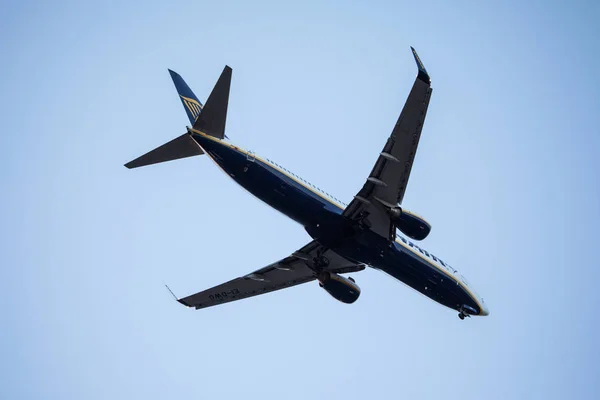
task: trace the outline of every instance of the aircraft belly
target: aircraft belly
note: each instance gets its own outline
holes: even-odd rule
[[[394,246],[390,247],[388,241],[375,234],[366,233],[356,237],[341,247],[334,250],[344,257],[356,262],[361,262],[367,264],[373,268],[380,270],[397,279],[435,301],[450,308],[458,310],[463,305],[468,305],[479,311],[479,306],[464,289],[451,278],[443,274],[406,250],[399,249]]]
[[[233,179],[256,197],[304,226],[312,237],[342,256],[358,263],[362,263],[383,271],[437,302],[454,309],[458,309],[463,305],[468,305],[479,312],[479,306],[463,288],[454,280],[407,250],[391,244],[388,240],[368,230],[351,237],[346,236],[344,221],[341,211],[312,191],[258,159],[237,149],[209,139],[197,138],[204,151]]]
[[[273,171],[271,167],[259,161],[248,166],[248,171],[238,182],[253,194],[271,206],[302,225],[307,226],[318,222],[325,212],[323,202],[316,199],[314,195],[305,190],[290,179],[277,172]]]
[[[314,224],[325,211],[323,202],[318,200],[315,195],[303,190],[296,184],[261,161],[245,153],[213,141],[209,139],[205,139],[200,143],[206,152],[221,168],[226,173],[239,184],[255,196],[272,207],[299,223],[305,226]]]

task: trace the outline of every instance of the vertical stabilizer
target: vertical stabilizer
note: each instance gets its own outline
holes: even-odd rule
[[[202,105],[195,95],[179,74],[169,69],[169,71],[190,121],[195,129],[217,138],[222,139],[226,137],[224,133],[226,120],[232,71],[230,67],[226,66],[207,100],[206,105]],[[188,128],[188,132],[124,165],[129,169],[204,154],[192,136],[192,133]]]
[[[199,115],[202,110],[203,106],[196,96],[183,79],[179,74],[169,69],[169,72],[171,76],[175,86],[191,124],[193,125],[197,119]]]

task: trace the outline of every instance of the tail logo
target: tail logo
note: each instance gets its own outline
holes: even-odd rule
[[[197,100],[190,98],[182,96],[180,96],[185,105],[194,118],[195,119],[197,119],[202,109],[202,107]]]

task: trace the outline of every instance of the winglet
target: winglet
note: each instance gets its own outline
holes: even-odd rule
[[[177,297],[169,287],[169,286],[165,284],[165,286],[176,301],[180,301],[179,300]]]
[[[188,307],[192,307],[191,306],[180,299],[178,298],[177,297],[174,293],[169,287],[169,286],[165,284],[165,286],[176,301]]]
[[[417,65],[418,69],[418,74],[417,78],[423,81],[428,84],[432,83],[430,77],[415,49],[411,46],[411,49]]]

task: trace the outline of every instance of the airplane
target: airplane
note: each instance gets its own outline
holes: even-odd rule
[[[129,169],[204,154],[236,182],[259,199],[303,226],[313,240],[289,256],[248,274],[211,288],[179,299],[171,292],[178,302],[188,307],[200,309],[230,302],[314,281],[334,298],[349,305],[359,298],[361,291],[355,280],[342,274],[361,272],[368,267],[383,271],[435,301],[458,312],[459,318],[490,315],[484,301],[462,275],[445,261],[414,242],[426,239],[432,227],[426,220],[401,206],[418,145],[432,91],[430,77],[415,49],[411,47],[418,73],[407,100],[393,129],[365,182],[349,204],[344,203],[276,163],[232,143],[225,133],[232,69],[226,65],[205,104],[201,103],[180,75],[169,69],[170,74],[191,124],[186,133],[126,164]]]

